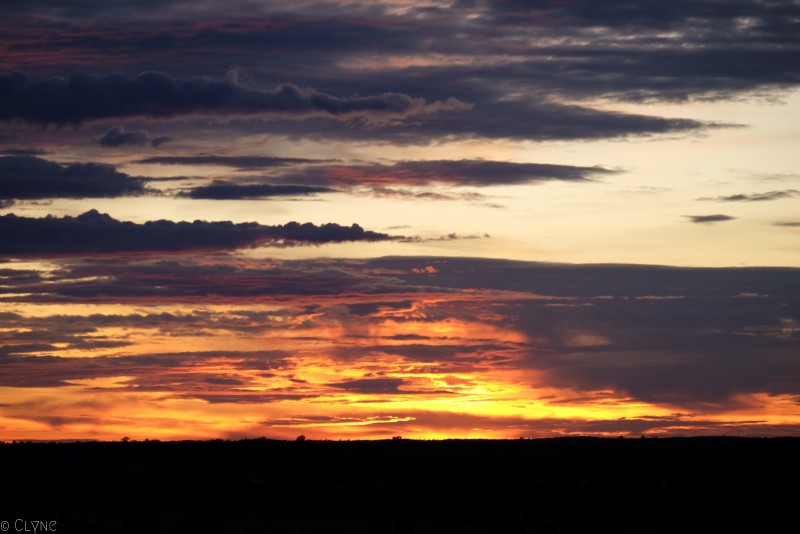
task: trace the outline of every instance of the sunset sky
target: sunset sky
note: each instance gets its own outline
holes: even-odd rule
[[[800,2],[789,0],[629,0],[319,1],[7,0],[0,21],[0,440],[50,439],[325,438],[507,438],[569,435],[800,435]]]

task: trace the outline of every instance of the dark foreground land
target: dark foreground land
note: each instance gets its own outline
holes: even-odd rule
[[[657,533],[799,532],[800,518],[793,503],[800,494],[800,438],[564,439],[500,441],[464,440],[434,442],[405,440],[362,442],[311,441],[288,442],[264,440],[191,442],[35,443],[0,444],[0,519],[9,532],[43,532],[42,525],[62,533],[190,533],[327,532],[358,533],[384,532]]]

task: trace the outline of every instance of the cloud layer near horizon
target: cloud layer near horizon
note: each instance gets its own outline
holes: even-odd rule
[[[245,415],[258,406],[274,415],[261,425],[238,427],[239,435],[290,435],[299,431],[316,436],[431,435],[472,427],[478,436],[513,437],[569,434],[716,433],[739,422],[755,434],[779,433],[800,424],[791,410],[800,389],[796,353],[800,346],[800,320],[796,269],[684,269],[638,266],[583,266],[461,259],[397,258],[363,261],[248,262],[236,265],[221,258],[178,256],[173,260],[103,258],[72,260],[46,272],[9,264],[0,271],[0,299],[19,310],[1,314],[4,324],[0,387],[39,392],[40,403],[8,402],[0,410],[2,417],[36,422],[59,431],[82,428],[66,402],[57,406],[53,421],[36,414],[53,394],[77,400],[99,386],[109,404],[141,394],[167,409],[177,399],[202,401],[190,413],[201,414],[194,424],[178,419],[196,435],[207,435],[203,417],[214,419],[217,406]],[[76,315],[45,311],[63,302],[92,304]],[[483,404],[493,406],[492,418],[476,409]],[[446,399],[459,399],[461,409],[450,409]],[[160,347],[178,345],[184,350],[165,352]],[[94,431],[104,432],[101,420]]]

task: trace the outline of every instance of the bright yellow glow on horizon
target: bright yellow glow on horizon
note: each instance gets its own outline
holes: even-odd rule
[[[556,385],[546,365],[532,365],[557,356],[562,365],[571,365],[575,353],[586,356],[585,366],[618,341],[619,333],[607,327],[595,308],[604,303],[651,306],[684,302],[683,295],[651,294],[650,287],[636,295],[584,297],[469,287],[457,290],[437,286],[445,265],[422,259],[399,268],[372,269],[359,260],[319,262],[315,265],[368,277],[408,277],[409,286],[396,285],[390,293],[349,292],[327,295],[244,296],[219,302],[214,298],[156,302],[136,296],[113,303],[9,303],[0,310],[10,314],[0,330],[0,340],[11,355],[3,364],[5,386],[0,389],[0,439],[190,439],[260,437],[291,439],[302,433],[311,439],[378,439],[398,435],[423,439],[540,437],[573,434],[616,435],[629,421],[662,434],[716,433],[743,428],[753,435],[763,428],[800,425],[800,417],[792,396],[763,393],[741,394],[713,405],[688,407],[679,403],[642,401],[621,388]],[[283,269],[279,262],[264,262],[245,256],[225,259],[199,258],[197,262],[213,267],[235,263],[248,280],[258,267]],[[788,340],[795,323],[787,320],[745,333]],[[592,313],[593,322],[573,324],[568,318],[586,312]],[[537,319],[551,316],[564,318],[546,324]],[[432,283],[430,293],[413,284]],[[650,357],[644,349],[638,356],[646,363]]]

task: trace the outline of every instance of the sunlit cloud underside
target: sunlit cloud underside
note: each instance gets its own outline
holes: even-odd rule
[[[790,316],[797,305],[795,269],[682,269],[635,266],[574,266],[481,260],[425,258],[275,262],[246,259],[177,256],[173,259],[69,260],[57,267],[43,262],[11,262],[3,273],[2,386],[1,428],[6,439],[232,438],[252,437],[336,439],[402,437],[425,438],[506,438],[569,435],[688,435],[719,434],[769,435],[795,433],[800,422],[795,391],[800,324]]]

